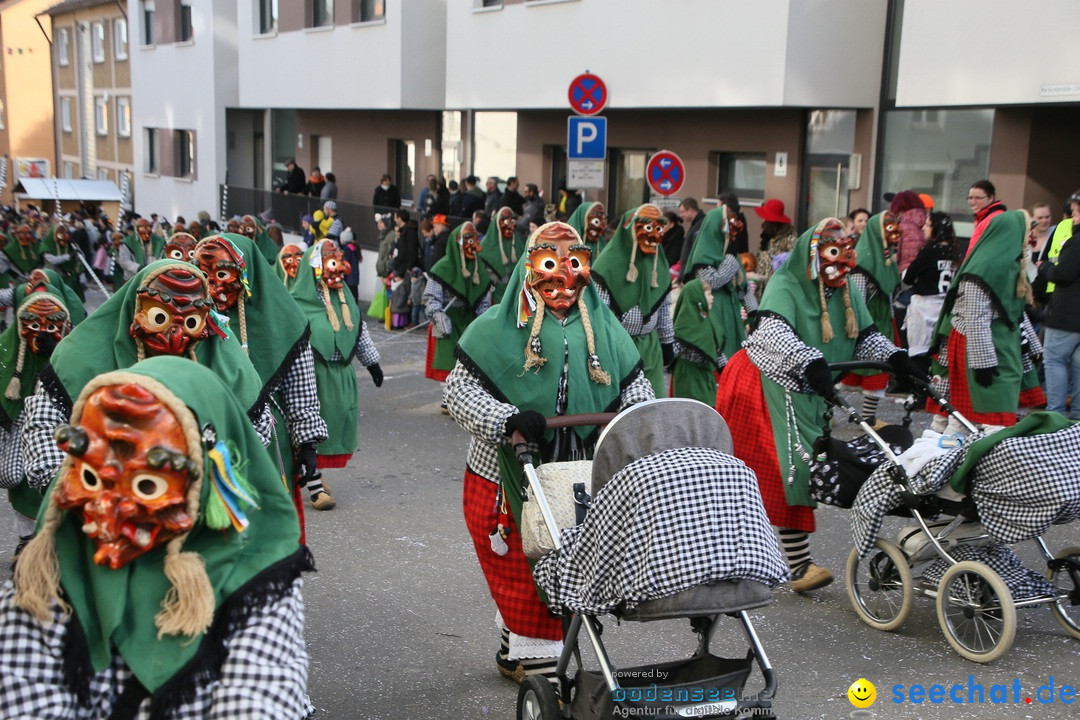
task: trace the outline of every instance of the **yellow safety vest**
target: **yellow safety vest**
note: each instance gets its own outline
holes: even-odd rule
[[[1046,258],[1052,262],[1059,256],[1063,244],[1073,235],[1073,224],[1071,219],[1067,219],[1060,222],[1057,226],[1055,230],[1046,253]],[[1046,294],[1053,293],[1055,287],[1055,283],[1047,283]]]

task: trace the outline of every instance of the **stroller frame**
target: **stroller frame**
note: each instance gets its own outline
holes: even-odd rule
[[[838,402],[833,403],[864,431],[886,455],[890,478],[899,486],[903,505],[928,540],[935,553],[927,558],[924,548],[912,556],[888,539],[876,538],[873,552],[861,559],[853,547],[846,564],[845,580],[850,601],[858,617],[873,628],[890,632],[901,626],[911,611],[915,594],[935,599],[939,624],[950,646],[960,655],[975,662],[990,663],[1002,657],[1013,644],[1017,627],[1016,608],[1048,605],[1060,625],[1075,638],[1080,639],[1080,548],[1067,548],[1055,557],[1041,537],[1032,538],[1047,564],[1047,577],[1059,587],[1058,592],[1016,601],[999,574],[983,562],[956,560],[945,546],[952,534],[967,520],[977,519],[974,506],[969,499],[950,509],[934,499],[919,498],[910,489],[908,475],[889,446],[855,409]],[[912,569],[938,557],[950,565],[936,586],[916,582]],[[941,397],[930,384],[914,376],[909,379],[973,434],[978,428]],[[829,364],[832,371],[866,369],[894,372],[889,364],[857,361]],[[927,510],[955,515],[945,526],[932,528],[923,516]],[[990,538],[986,533],[957,540],[957,544],[979,543]],[[1071,589],[1062,586],[1068,579]]]
[[[556,667],[559,689],[544,677],[527,677],[520,687],[517,705],[517,717],[522,720],[588,720],[612,717],[616,708],[665,720],[685,717],[750,717],[775,718],[771,708],[778,684],[775,673],[745,609],[767,605],[767,600],[727,611],[722,608],[641,619],[690,618],[693,630],[699,637],[697,650],[688,660],[622,670],[632,676],[656,670],[677,668],[687,674],[697,686],[725,687],[729,681],[739,685],[734,697],[693,701],[673,700],[666,711],[661,711],[639,690],[635,701],[632,686],[624,687],[601,639],[603,627],[597,617],[577,614],[563,620],[564,646]],[[537,504],[556,549],[561,547],[560,532],[535,471],[532,454],[534,450],[516,430],[512,438],[515,453],[522,465],[532,497]],[[738,618],[749,645],[745,660],[727,660],[711,654],[709,648],[721,614]],[[557,416],[547,419],[547,427],[552,429],[582,425],[605,424],[615,417],[612,413]],[[579,643],[582,626],[596,655],[599,673],[585,670]],[[754,665],[758,666],[766,686],[752,697],[745,697],[742,688]],[[577,671],[572,678],[569,673],[571,658],[576,661]],[[722,673],[716,676],[700,677],[705,669]]]

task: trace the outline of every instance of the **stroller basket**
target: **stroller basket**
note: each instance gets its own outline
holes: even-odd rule
[[[578,720],[596,720],[613,717],[613,710],[616,706],[632,715],[644,717],[679,717],[679,710],[691,706],[696,706],[694,716],[707,717],[734,712],[752,668],[752,658],[730,659],[718,657],[710,653],[681,661],[623,669],[616,672],[621,686],[614,694],[609,690],[601,673],[578,669],[575,679],[576,692],[572,704],[572,716]]]

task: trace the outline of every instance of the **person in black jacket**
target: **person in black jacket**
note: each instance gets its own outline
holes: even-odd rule
[[[705,216],[701,210],[695,198],[689,197],[681,201],[678,209],[678,213],[682,220],[690,224],[686,227],[679,260],[679,271],[685,268],[692,247]]]
[[[399,191],[396,185],[392,184],[390,174],[384,173],[381,178],[379,186],[375,189],[372,203],[376,208],[376,210],[388,208],[395,209],[401,207],[401,200]]]
[[[1066,397],[1071,395],[1072,401],[1068,413],[1070,419],[1080,419],[1080,365],[1077,361],[1080,356],[1080,238],[1080,191],[1076,191],[1070,201],[1074,233],[1063,245],[1055,263],[1049,260],[1039,263],[1039,278],[1056,284],[1044,317],[1045,338],[1044,343],[1044,365],[1046,382],[1047,410],[1066,413]]]
[[[285,194],[304,194],[307,186],[307,179],[304,170],[298,166],[293,158],[289,158],[286,162],[287,175],[285,183],[281,190]]]
[[[733,254],[740,255],[745,252],[749,252],[749,244],[746,217],[741,211],[741,207],[737,195],[732,192],[726,192],[719,196],[720,202],[735,213],[741,225],[741,227],[734,236],[734,250]]]
[[[510,207],[518,217],[523,214],[525,198],[518,192],[519,182],[517,176],[512,176],[507,179],[506,188],[500,200],[497,204],[496,211],[502,207]]]
[[[667,218],[668,224],[662,243],[664,253],[669,263],[669,267],[673,266],[679,261],[685,237],[685,233],[678,215],[674,212],[669,210],[664,213],[664,217]]]
[[[396,248],[397,252],[391,263],[391,272],[400,273],[402,277],[408,274],[412,267],[421,266],[422,260],[418,224],[412,219],[408,210],[400,207],[395,213],[395,220],[398,235]]]

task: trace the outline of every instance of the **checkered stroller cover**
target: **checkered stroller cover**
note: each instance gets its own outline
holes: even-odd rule
[[[562,548],[543,557],[535,566],[533,577],[546,594],[551,611],[595,615],[629,610],[646,601],[667,597],[696,586],[726,580],[752,580],[774,587],[787,579],[787,570],[763,507],[754,473],[731,454],[730,434],[721,416],[702,402],[684,399],[662,399],[634,406],[616,417],[601,436],[593,457],[592,505],[583,524],[561,531]]]
[[[1026,568],[1007,545],[1040,536],[1052,525],[1068,523],[1080,516],[1080,480],[1074,472],[1080,464],[1080,428],[1080,424],[1056,432],[1003,439],[977,461],[967,478],[967,491],[992,542],[983,546],[958,546],[949,551],[955,560],[974,560],[986,563],[1001,575],[1016,600],[1051,593],[1052,587],[1042,576]],[[851,510],[853,536],[860,555],[864,557],[871,551],[886,512],[901,505],[900,488],[889,478],[889,466],[885,463],[874,472],[860,491]],[[973,445],[987,435],[979,432],[950,452],[932,460],[918,473],[909,479],[909,487],[915,495],[930,495],[949,484]],[[924,579],[936,583],[949,565],[943,560],[936,560],[923,573]]]

